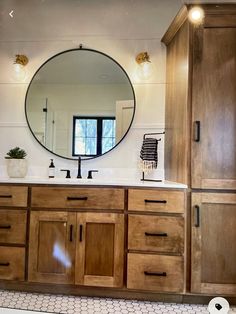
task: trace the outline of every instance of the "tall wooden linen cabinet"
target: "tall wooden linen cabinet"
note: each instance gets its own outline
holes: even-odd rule
[[[193,5],[185,5],[175,18],[162,39],[167,48],[166,129],[165,156],[166,179],[186,184],[190,187],[191,209],[189,204],[189,215],[191,223],[189,230],[189,243],[191,248],[189,252],[190,266],[190,291],[194,293],[201,293],[227,295],[236,294],[236,4],[203,4],[202,7],[205,13],[205,17],[202,25],[194,26],[187,20],[188,13]]]

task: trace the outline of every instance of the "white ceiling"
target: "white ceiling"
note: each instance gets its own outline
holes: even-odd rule
[[[195,1],[173,0],[0,0],[0,41],[22,41],[62,39],[67,40],[78,38],[82,36],[102,36],[134,39],[159,38],[163,35],[169,24],[184,2],[188,3],[193,2],[199,3],[202,2],[212,3],[227,2],[236,2],[231,0],[222,1],[214,0]],[[13,19],[8,15],[13,9]]]

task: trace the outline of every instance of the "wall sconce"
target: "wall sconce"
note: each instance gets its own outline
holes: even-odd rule
[[[191,22],[195,25],[200,25],[203,21],[205,14],[204,15],[204,10],[201,8],[197,6],[193,6],[195,7],[191,8],[188,14],[188,18],[190,21]]]
[[[24,80],[26,76],[26,72],[24,67],[28,64],[28,58],[24,55],[20,55],[18,54],[15,56],[16,58],[13,65],[14,69],[14,79],[18,81]]]
[[[139,65],[137,70],[137,74],[140,79],[145,80],[150,78],[152,74],[153,70],[152,64],[150,60],[150,58],[147,52],[140,52],[136,57],[136,61],[138,64]]]

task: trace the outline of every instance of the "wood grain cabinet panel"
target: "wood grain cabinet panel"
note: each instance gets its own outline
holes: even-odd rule
[[[158,212],[179,213],[183,213],[185,205],[185,193],[182,191],[170,191],[154,189],[153,190],[135,189],[129,189],[128,194],[128,209],[135,211],[147,211]]]
[[[184,217],[175,217],[135,215],[129,215],[128,222],[128,250],[138,250],[154,252],[159,252],[172,253],[183,254],[184,248]]]
[[[77,237],[75,271],[75,284],[94,286],[115,287],[122,287],[123,283],[124,253],[124,214],[106,213],[77,213]]]
[[[192,188],[215,189],[236,189],[236,164],[235,160],[236,154],[236,124],[235,120],[236,114],[236,96],[235,89],[236,73],[235,69],[236,55],[234,52],[236,48],[236,18],[234,15],[234,20],[235,26],[231,28],[223,27],[200,28],[195,33],[197,47],[194,48],[193,81],[193,95],[192,99],[193,113],[192,169]]]
[[[0,246],[0,279],[8,280],[23,281],[25,280],[25,248],[17,247],[12,247]]]
[[[97,188],[56,188],[48,187],[50,188],[40,187],[32,187],[32,199],[31,203],[32,207],[49,208],[65,208],[88,209],[111,209],[124,210],[124,189],[104,188],[101,189]]]
[[[184,284],[183,275],[183,257],[179,256],[152,255],[146,254],[142,254],[128,253],[128,274],[127,287],[130,289],[145,290],[149,290],[157,292],[175,292],[182,293]]]
[[[12,186],[0,186],[0,206],[4,206],[21,207],[26,207],[27,205],[28,191],[28,187]]]
[[[96,286],[121,287],[123,283],[124,243],[124,215],[112,213],[87,213],[44,211],[32,211],[30,221],[29,263],[29,281],[33,282],[56,283],[85,285]]]
[[[236,294],[236,247],[235,243],[236,239],[236,194],[228,193],[192,193],[192,274],[191,291],[198,293],[225,294]]]
[[[67,212],[32,211],[30,218],[30,230],[29,253],[29,281],[34,282],[55,283],[74,284],[74,265],[75,239],[76,215],[75,213]]]
[[[11,210],[13,211],[5,210],[0,210],[0,243],[19,244],[25,244],[26,238],[26,223],[27,217],[26,210]]]

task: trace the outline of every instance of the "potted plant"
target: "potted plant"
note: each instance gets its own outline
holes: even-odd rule
[[[7,172],[10,178],[22,178],[26,176],[27,172],[27,161],[25,158],[27,155],[27,153],[22,149],[18,147],[15,147],[15,148],[8,150],[10,151],[6,154],[5,158],[7,161]]]

